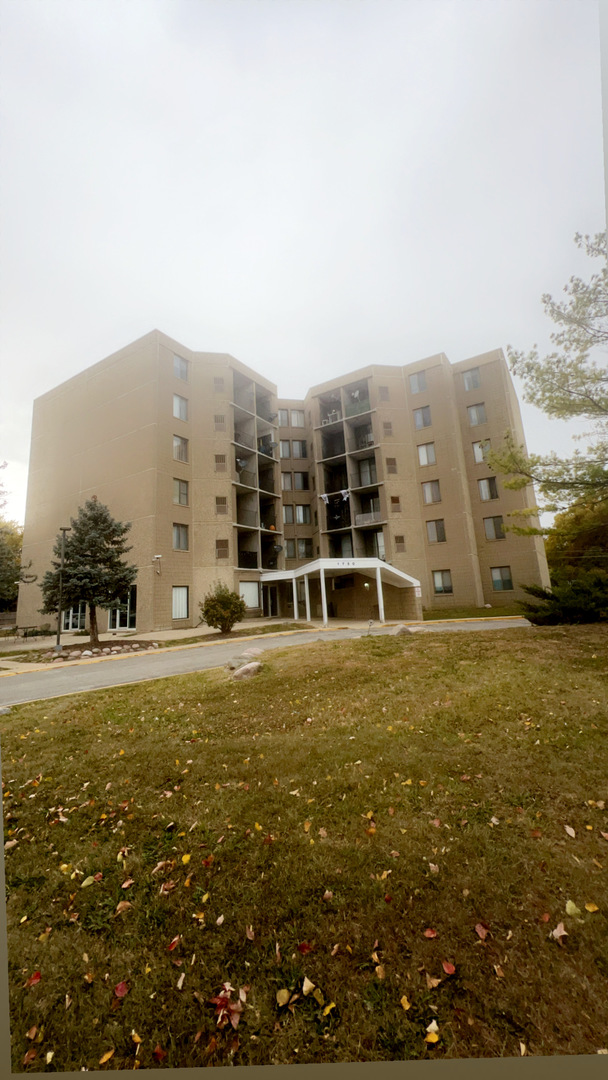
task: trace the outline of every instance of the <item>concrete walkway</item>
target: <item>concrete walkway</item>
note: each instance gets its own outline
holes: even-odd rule
[[[371,631],[368,622],[339,622],[325,630],[319,622],[307,625],[308,629],[239,637],[236,629],[232,638],[218,641],[216,631],[202,631],[200,644],[180,645],[178,640],[194,636],[193,631],[167,631],[160,634],[132,635],[136,641],[175,640],[174,646],[118,656],[100,656],[49,665],[20,663],[0,658],[0,706],[5,707],[33,701],[200,671],[221,666],[250,647],[266,650],[303,645],[313,641],[327,641],[360,637],[370,632],[372,636],[391,634],[396,624],[372,624]],[[411,631],[419,633],[495,630],[530,627],[529,621],[519,617],[491,618],[406,624]],[[61,638],[64,643],[71,637],[80,643],[84,639],[67,634]],[[258,625],[268,626],[266,620]]]

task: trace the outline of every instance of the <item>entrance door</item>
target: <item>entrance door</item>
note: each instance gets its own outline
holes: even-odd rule
[[[263,605],[264,615],[268,617],[278,616],[278,591],[276,585],[267,585],[263,587]]]

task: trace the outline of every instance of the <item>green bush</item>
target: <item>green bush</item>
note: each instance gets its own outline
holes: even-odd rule
[[[537,625],[554,625],[562,623],[584,624],[608,620],[608,574],[600,571],[584,574],[574,580],[556,580],[550,590],[537,585],[524,586],[525,592],[539,601],[538,605],[528,601],[518,602],[528,620]]]
[[[210,627],[219,629],[223,633],[229,633],[237,622],[245,618],[247,608],[245,602],[236,592],[232,591],[224,583],[219,583],[214,590],[209,592],[199,604],[201,612],[201,621],[206,623]]]

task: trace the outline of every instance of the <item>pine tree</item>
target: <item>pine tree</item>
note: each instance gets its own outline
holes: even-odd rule
[[[121,523],[112,518],[108,508],[94,496],[79,509],[78,518],[71,518],[71,531],[66,534],[61,594],[61,605],[64,610],[83,601],[89,606],[90,644],[99,647],[96,607],[107,609],[117,606],[135,580],[138,568],[123,561],[123,557],[132,548],[126,545],[125,538],[131,527],[131,523]],[[56,557],[52,562],[53,570],[47,571],[40,585],[43,596],[42,614],[58,613],[61,558],[61,535],[59,535],[53,550]]]

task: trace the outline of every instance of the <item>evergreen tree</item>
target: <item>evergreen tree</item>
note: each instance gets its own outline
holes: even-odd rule
[[[132,524],[118,522],[111,517],[109,509],[94,496],[79,509],[78,518],[71,518],[71,531],[66,534],[61,594],[62,611],[83,601],[88,605],[91,646],[99,646],[96,608],[109,609],[118,605],[122,597],[126,596],[137,575],[137,567],[123,562],[123,557],[132,548],[126,545],[125,538]],[[43,596],[42,614],[58,612],[62,538],[59,534],[54,549],[53,570],[47,571],[40,585]]]

